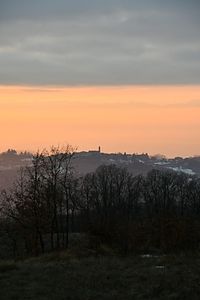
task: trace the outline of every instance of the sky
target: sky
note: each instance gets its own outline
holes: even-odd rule
[[[97,148],[100,144],[105,152],[149,152],[150,154],[161,153],[171,156],[181,155],[185,156],[200,155],[200,65],[200,0],[139,0],[56,0],[0,0],[0,135],[1,139],[0,152],[9,147],[32,150],[58,143],[69,143],[81,149]]]

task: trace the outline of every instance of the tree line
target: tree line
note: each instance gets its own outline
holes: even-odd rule
[[[105,244],[123,253],[130,253],[152,251],[167,251],[198,250],[200,239],[200,178],[170,171],[151,170],[146,176],[134,176],[125,169],[114,165],[102,165],[95,172],[82,176],[76,174],[71,165],[75,150],[70,146],[64,148],[54,146],[48,151],[39,152],[33,155],[32,166],[21,169],[17,180],[11,190],[2,192],[0,209],[1,215],[0,239],[5,237],[14,257],[36,255],[49,251],[65,249],[69,247],[69,237],[72,232],[80,232],[87,233],[91,239],[91,247],[95,247],[99,244]]]

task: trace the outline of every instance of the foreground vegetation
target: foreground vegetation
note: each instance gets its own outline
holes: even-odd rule
[[[0,201],[0,299],[21,299],[50,299],[54,300],[65,299],[72,300],[101,299],[124,299],[200,299],[200,178],[168,171],[153,170],[145,176],[134,176],[125,169],[119,168],[115,165],[103,165],[94,172],[81,177],[74,173],[71,167],[71,160],[73,156],[73,149],[69,147],[62,149],[53,147],[50,152],[46,151],[37,154],[33,157],[32,166],[21,170],[18,179],[11,190],[1,192]],[[143,253],[152,253],[147,255]]]
[[[39,152],[34,155],[32,161],[32,166],[22,169],[12,189],[8,191],[3,191],[0,196],[0,259],[31,257],[53,251],[63,250],[69,248],[69,235],[74,232],[85,233],[95,237],[93,241],[93,246],[99,243],[106,244],[110,247],[120,250],[121,254],[139,254],[145,252],[150,252],[154,249],[167,253],[186,251],[198,251],[200,243],[200,178],[170,171],[151,170],[146,176],[134,176],[124,168],[120,168],[115,165],[102,165],[94,172],[81,176],[75,173],[71,166],[71,161],[75,152],[70,145],[64,148],[53,147],[48,151]]]
[[[82,300],[98,300],[110,299],[124,300],[133,299],[191,299],[199,299],[200,291],[200,256],[181,255],[177,256],[136,256],[130,257],[108,256],[91,256],[83,258],[72,255],[68,252],[55,253],[17,263],[11,262],[5,262],[0,263],[0,280],[1,300],[19,299],[42,300],[48,299],[57,300],[65,299]]]

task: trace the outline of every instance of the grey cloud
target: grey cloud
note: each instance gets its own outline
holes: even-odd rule
[[[200,6],[199,0],[170,0],[166,1],[162,0],[141,0],[139,1],[133,0],[72,0],[74,1],[68,0],[33,0],[19,0],[15,1],[11,0],[1,0],[0,5],[0,19],[35,19],[54,18],[58,18],[74,17],[78,15],[87,15],[103,13],[104,14],[114,10],[122,10],[124,9],[141,11],[148,10],[167,10],[171,12],[176,11],[180,13],[184,13],[185,12],[191,14],[193,17],[199,14],[197,10]]]
[[[91,0],[58,1],[48,0],[20,0],[16,1],[6,0],[0,0],[0,83],[5,84],[59,85],[126,84],[200,84],[200,39],[199,22],[195,16],[199,6],[199,1],[178,1],[147,0],[136,1],[120,0],[103,1]]]

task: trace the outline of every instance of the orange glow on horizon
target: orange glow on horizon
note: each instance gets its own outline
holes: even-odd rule
[[[93,149],[101,145],[104,152],[121,152],[136,153],[147,152],[151,154],[162,153],[170,157],[178,155],[187,156],[200,155],[200,86],[135,86],[113,87],[44,87],[0,86],[0,119],[1,137],[0,152],[12,147],[18,150],[35,150],[55,144],[69,143],[81,150]]]

